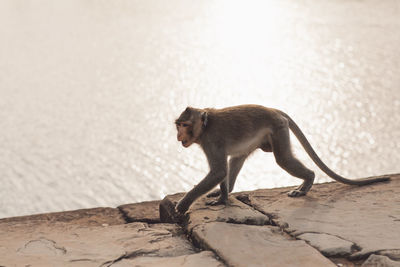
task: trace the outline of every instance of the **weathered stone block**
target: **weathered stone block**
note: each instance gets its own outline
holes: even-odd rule
[[[119,206],[118,208],[122,213],[127,221],[128,222],[141,222],[154,223],[158,223],[160,222],[159,211],[160,200],[156,200],[158,201],[149,201],[138,203],[128,204]]]
[[[0,266],[94,266],[113,266],[121,261],[133,259],[139,262],[151,262],[145,259],[141,261],[140,257],[155,257],[161,259],[166,259],[166,262],[181,262],[186,256],[193,255],[197,253],[192,244],[188,241],[181,228],[174,224],[155,224],[149,225],[145,223],[137,222],[133,223],[110,226],[84,226],[61,223],[56,223],[50,227],[42,224],[32,227],[20,226],[17,231],[9,232],[0,227]],[[199,257],[190,258],[194,263],[197,259],[212,266],[220,265],[210,253]],[[175,261],[169,261],[170,258],[176,258]]]
[[[178,194],[170,195],[167,196],[160,202],[159,207],[159,211],[160,221],[166,223],[178,223],[180,219],[180,216],[175,212],[175,208],[176,204],[184,195],[184,193],[176,193]]]
[[[297,237],[308,242],[312,246],[316,248],[324,255],[330,257],[334,256],[336,257],[343,256],[351,255],[353,243],[342,239],[338,237],[326,234],[320,233],[307,233],[297,236]]]
[[[193,236],[202,247],[211,249],[217,253],[229,266],[244,267],[252,266],[287,267],[295,266],[322,267],[336,266],[316,250],[308,245],[303,241],[297,240],[293,240],[282,235],[278,227],[268,226],[259,226],[214,222],[200,225],[193,229]]]
[[[385,256],[377,255],[373,254],[371,255],[370,255],[368,259],[363,263],[361,267],[400,267],[400,262],[396,261],[394,261]]]
[[[391,175],[391,181],[372,184],[364,186],[351,186],[338,183],[315,184],[306,197],[290,198],[281,194],[283,189],[277,189],[278,191],[275,198],[268,198],[276,190],[258,190],[254,192],[248,192],[250,205],[266,214],[271,214],[275,223],[281,226],[287,226],[286,231],[294,236],[300,236],[305,233],[317,233],[335,236],[353,243],[355,249],[348,258],[356,260],[362,259],[371,253],[386,250],[400,250],[400,226],[399,222],[400,214],[399,204],[400,200],[400,175]]]

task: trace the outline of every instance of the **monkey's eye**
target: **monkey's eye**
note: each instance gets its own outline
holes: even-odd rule
[[[184,127],[188,127],[190,125],[185,123],[184,123],[180,124]]]

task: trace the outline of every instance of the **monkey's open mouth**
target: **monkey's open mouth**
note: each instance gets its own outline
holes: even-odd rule
[[[183,140],[182,143],[183,147],[184,146],[189,142],[187,140]]]

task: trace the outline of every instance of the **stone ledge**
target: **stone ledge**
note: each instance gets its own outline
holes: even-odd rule
[[[114,208],[106,207],[98,207],[100,208],[85,209],[81,209],[77,210],[60,212],[39,214],[34,215],[6,218],[0,219],[0,230],[6,224],[10,225],[29,224],[44,224],[63,223],[67,223],[71,224],[91,226],[107,224],[108,225],[115,225],[122,224],[126,223],[125,219],[118,209]]]
[[[116,208],[97,208],[0,219],[0,266],[130,266],[134,265],[151,266],[294,266],[336,266],[400,266],[400,174],[391,175],[392,181],[364,186],[350,186],[337,183],[316,184],[306,197],[290,198],[285,193],[292,188],[261,189],[256,191],[235,193],[230,197],[228,206],[205,206],[206,199],[202,198],[195,202],[185,216],[175,216],[174,204],[182,197],[183,193],[168,196],[162,201],[153,201],[123,205]],[[179,219],[180,226],[173,223]]]

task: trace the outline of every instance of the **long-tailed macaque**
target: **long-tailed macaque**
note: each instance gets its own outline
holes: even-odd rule
[[[307,168],[292,154],[289,136],[289,129],[293,132],[316,165],[329,176],[339,182],[352,185],[361,185],[390,180],[388,176],[355,180],[349,180],[337,174],[325,165],[317,155],[300,129],[292,119],[282,111],[257,105],[243,105],[219,109],[206,108],[202,109],[187,107],[175,122],[177,129],[177,138],[185,148],[195,143],[199,144],[203,150],[207,158],[210,170],[206,177],[180,200],[176,206],[176,210],[180,213],[186,212],[195,200],[219,184],[221,189],[212,193],[207,197],[219,196],[218,200],[209,202],[212,205],[223,204],[227,203],[228,195],[233,189],[236,178],[245,160],[255,149],[259,148],[266,152],[273,152],[278,165],[295,177],[303,179],[303,183],[297,188],[287,193],[291,197],[305,196],[313,184],[315,173]]]

